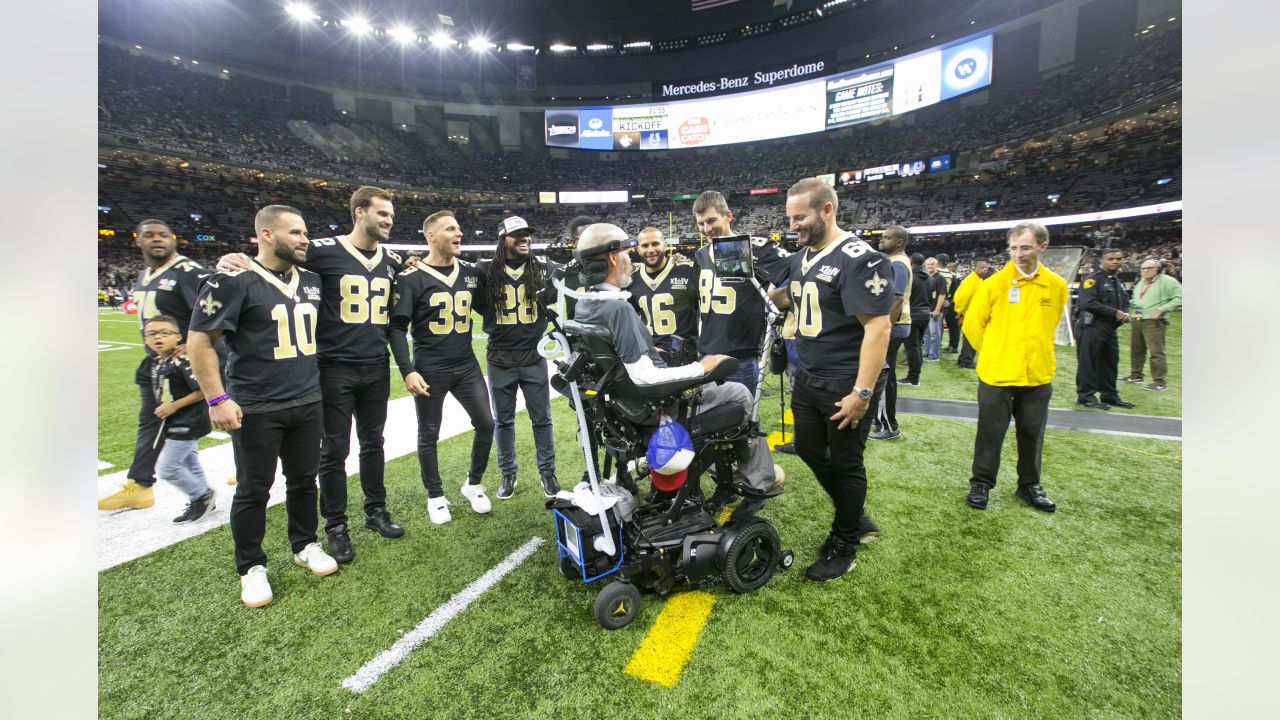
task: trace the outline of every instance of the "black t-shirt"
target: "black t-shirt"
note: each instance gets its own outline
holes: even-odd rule
[[[140,323],[145,324],[146,320],[159,315],[172,316],[179,325],[179,329],[185,338],[194,305],[204,278],[213,274],[194,261],[180,255],[176,255],[163,266],[154,270],[148,268],[140,272],[133,290],[133,298],[137,304]],[[144,343],[144,348],[147,354],[153,357],[157,354]]]
[[[203,331],[222,330],[229,339],[230,354],[227,365],[228,394],[247,412],[264,412],[286,403],[320,396],[316,337],[321,301],[321,283],[318,275],[298,267],[282,277],[253,260],[250,270],[232,273],[216,273],[206,279],[191,317],[191,330]]]
[[[392,313],[392,324],[399,328],[410,327],[413,338],[413,368],[419,372],[444,370],[476,363],[472,345],[472,312],[484,313],[487,307],[480,274],[475,265],[456,258],[450,267],[438,268],[422,263],[401,273],[397,277]]]
[[[937,297],[933,293],[933,282],[931,278],[923,267],[912,267],[913,274],[910,301],[910,314],[914,316],[930,315]]]
[[[160,358],[152,368],[152,388],[157,404],[166,404],[183,398],[200,389],[187,357]],[[197,402],[178,410],[163,420],[165,437],[180,440],[194,440],[209,434],[211,426],[207,405],[203,402]]]
[[[484,315],[483,326],[488,338],[486,345],[487,362],[498,367],[524,367],[543,361],[537,350],[546,331],[549,320],[545,311],[546,303],[556,295],[550,285],[552,273],[557,265],[534,258],[534,262],[542,263],[545,281],[534,297],[529,295],[524,275],[529,269],[528,260],[513,268],[507,263],[502,268],[501,279],[504,301],[502,306],[492,308]],[[483,260],[475,265],[481,279],[479,291],[488,302],[489,294],[488,287],[493,260]]]
[[[833,242],[816,255],[806,251],[791,256],[789,292],[793,310],[797,313],[796,344],[801,366],[808,375],[848,392],[857,375],[864,330],[856,315],[888,315],[893,303],[892,266],[887,257],[854,236]]]
[[[697,341],[699,352],[704,355],[723,354],[739,358],[754,358],[758,353],[766,322],[766,305],[759,292],[748,280],[739,278],[717,278],[714,273],[711,253],[712,247],[710,243],[695,251],[694,260],[699,272],[698,279],[700,328]],[[765,290],[770,282],[781,287],[787,280],[789,254],[776,243],[762,237],[751,237],[751,244],[756,279]]]
[[[587,299],[577,304],[575,318],[576,322],[603,326],[609,330],[612,340],[611,345],[624,364],[636,363],[643,356],[648,356],[656,367],[666,367],[666,363],[661,358],[657,351],[652,337],[643,325],[633,308],[626,301],[614,299],[603,300]]]
[[[387,356],[389,305],[392,299],[395,276],[401,271],[403,263],[398,254],[380,246],[374,251],[360,250],[344,236],[335,238],[319,238],[310,241],[304,268],[321,276],[322,298],[318,329],[318,346],[320,359],[352,362],[385,360]]]
[[[646,327],[655,340],[675,336],[686,339],[695,339],[698,335],[698,268],[690,261],[677,262],[668,260],[663,268],[655,275],[650,275],[648,268],[642,264],[635,269],[631,285],[628,289],[632,295],[629,301],[639,313]]]

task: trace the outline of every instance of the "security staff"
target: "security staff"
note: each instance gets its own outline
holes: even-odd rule
[[[1133,409],[1134,405],[1119,398],[1116,387],[1119,349],[1116,328],[1131,318],[1127,313],[1128,297],[1116,274],[1121,264],[1123,256],[1120,250],[1108,250],[1103,253],[1097,270],[1086,278],[1082,284],[1078,300],[1078,308],[1074,327],[1077,340],[1077,371],[1076,378],[1077,404],[1088,408],[1106,410],[1111,406]]]

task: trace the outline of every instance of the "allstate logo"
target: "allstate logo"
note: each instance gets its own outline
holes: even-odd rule
[[[955,77],[959,80],[965,80],[975,73],[977,69],[977,61],[970,57],[963,59],[955,65],[953,72]]]
[[[597,117],[593,117],[588,121],[588,125],[590,129],[597,130],[601,129],[603,125],[603,121]]]

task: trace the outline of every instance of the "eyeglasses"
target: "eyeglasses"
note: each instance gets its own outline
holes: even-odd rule
[[[150,339],[174,335],[178,335],[182,334],[173,330],[155,330],[153,331],[147,331],[143,333],[143,337]]]

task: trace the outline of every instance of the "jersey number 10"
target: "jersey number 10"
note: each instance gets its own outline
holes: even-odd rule
[[[273,307],[270,314],[277,324],[277,345],[274,350],[274,358],[278,360],[295,358],[299,355],[313,355],[316,351],[315,331],[317,322],[317,312],[315,306],[300,303],[294,306],[291,313],[286,304],[278,304]]]

